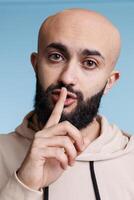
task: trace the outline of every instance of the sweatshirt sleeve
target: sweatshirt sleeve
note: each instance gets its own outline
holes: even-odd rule
[[[19,200],[17,199],[22,200],[43,200],[43,190],[39,191],[33,190],[28,187],[21,182],[18,178],[16,174],[16,172],[14,172],[12,176],[8,179],[8,181],[5,186],[1,189],[0,194],[0,200]],[[0,181],[2,181],[1,179]]]

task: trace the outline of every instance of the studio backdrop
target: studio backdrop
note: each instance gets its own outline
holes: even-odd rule
[[[117,84],[113,88],[110,93],[103,97],[100,109],[100,113],[106,116],[113,123],[117,124],[120,128],[133,134],[134,130],[134,119],[133,115],[134,109],[134,1],[126,0],[78,0],[59,0],[23,0],[0,0],[0,133],[6,133],[15,129],[15,127],[19,125],[26,114],[33,109],[33,104],[35,89],[35,76],[30,61],[30,53],[37,50],[37,42],[38,30],[42,22],[47,16],[64,9],[77,7],[91,9],[100,12],[111,20],[118,28],[122,37],[122,50],[116,68],[120,71],[121,77]]]

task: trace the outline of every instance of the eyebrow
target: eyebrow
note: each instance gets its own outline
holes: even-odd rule
[[[69,53],[67,48],[64,44],[60,43],[53,43],[49,44],[46,48],[48,49],[49,48],[53,48],[57,49],[62,52],[68,55],[69,57]],[[104,60],[105,60],[104,56],[98,51],[97,50],[87,49],[83,49],[85,50],[80,50],[81,53],[82,51],[82,55],[87,56],[98,56],[102,58]]]
[[[53,48],[57,49],[62,52],[67,53],[69,54],[66,46],[60,43],[53,43],[49,44],[46,48]]]
[[[104,60],[105,60],[104,56],[98,51],[96,50],[84,49],[82,52],[83,55],[86,56],[98,56],[102,58]]]

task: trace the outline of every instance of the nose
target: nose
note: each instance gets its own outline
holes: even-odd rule
[[[72,86],[76,85],[77,81],[77,72],[78,64],[77,66],[76,62],[72,61],[68,63],[67,62],[66,67],[65,65],[61,73],[59,78],[59,82],[61,82],[66,85],[70,85]]]

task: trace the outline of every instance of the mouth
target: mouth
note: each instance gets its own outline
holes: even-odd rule
[[[72,105],[75,101],[76,103],[77,95],[68,91],[67,94],[66,99],[64,103],[65,108],[66,107]],[[52,99],[55,104],[58,100],[60,95],[61,90],[59,89],[57,89],[53,91],[52,94]]]

